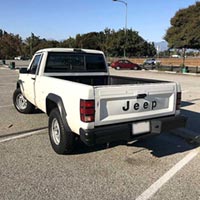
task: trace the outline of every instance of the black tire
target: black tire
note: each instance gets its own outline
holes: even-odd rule
[[[48,124],[49,130],[49,136],[52,147],[54,151],[58,154],[71,154],[74,148],[75,135],[70,129],[67,124],[64,125],[63,121],[60,115],[58,108],[54,108],[50,113],[49,118],[49,126]]]
[[[114,69],[118,70],[122,69],[118,66]]]
[[[35,108],[33,104],[28,101],[23,95],[20,89],[21,88],[18,88],[14,91],[13,96],[13,103],[17,111],[21,113],[27,114],[32,113]]]
[[[130,69],[132,70],[138,70],[138,67],[134,67],[132,68]]]

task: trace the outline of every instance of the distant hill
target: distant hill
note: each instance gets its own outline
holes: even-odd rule
[[[154,42],[155,47],[157,50],[157,51],[161,52],[167,50],[168,48],[168,43],[166,41],[163,41],[159,42]]]

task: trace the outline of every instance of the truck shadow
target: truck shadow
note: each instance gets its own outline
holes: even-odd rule
[[[186,107],[192,105],[196,104],[195,103],[184,101],[181,102],[181,107]]]
[[[74,154],[86,154],[95,152],[100,151],[106,151],[106,149],[111,149],[121,145],[126,146],[128,147],[126,148],[133,148],[134,150],[133,154],[140,152],[144,150],[149,150],[152,155],[158,157],[163,157],[183,152],[188,151],[197,147],[197,145],[193,144],[191,144],[183,139],[179,137],[169,133],[165,133],[155,136],[148,137],[144,139],[137,140],[130,143],[128,143],[124,141],[119,141],[110,143],[108,148],[106,144],[94,146],[95,147],[89,147],[85,145],[81,142],[76,143],[76,148]],[[139,150],[135,151],[135,147],[139,148],[137,149]]]
[[[197,99],[192,99],[188,102],[189,101],[182,101],[181,104],[181,114],[187,117],[188,117],[186,128],[187,129],[194,132],[199,133],[200,136],[200,111],[199,107],[196,102],[199,102],[200,100],[200,98],[195,98]],[[188,110],[186,110],[188,106],[190,106],[195,105],[195,103],[199,112],[197,112],[191,111],[191,108],[188,108]],[[193,109],[194,111],[194,108]]]
[[[133,144],[129,144],[126,146],[133,147],[137,147],[145,149],[148,149],[153,156],[158,157],[163,157],[171,155],[188,151],[197,147],[197,145],[193,144],[191,144],[183,139],[179,137],[169,133],[163,133],[163,134],[149,138],[148,138],[131,143]]]
[[[183,152],[196,148],[200,144],[195,144],[189,139],[184,139],[180,137],[173,134],[167,133],[166,133],[150,138],[143,139],[132,143],[132,144],[127,146],[142,147],[151,151],[151,154],[157,157],[161,157]],[[187,117],[188,117],[186,128],[186,129],[195,133],[195,135],[199,135],[200,137],[200,113],[198,112],[194,112],[189,110],[181,109],[181,114]],[[185,108],[196,103],[191,102],[188,102],[184,101],[186,102],[182,102],[182,108]]]
[[[79,140],[77,142],[76,140],[75,148],[72,154],[74,155],[83,154],[87,154],[100,151],[106,150],[108,148],[106,144],[102,144],[93,146],[88,146],[84,144],[84,143]],[[120,143],[119,141],[117,145],[114,145],[116,146],[120,145]],[[112,146],[108,147],[110,148],[114,147],[114,146],[110,147]]]
[[[199,133],[200,136],[200,114],[199,112],[195,112],[188,110],[182,109],[181,112],[181,114],[187,117],[188,117],[186,128],[194,132]]]

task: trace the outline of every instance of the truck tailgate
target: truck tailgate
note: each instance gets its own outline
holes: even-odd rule
[[[175,114],[176,109],[177,87],[176,83],[160,83],[146,84],[132,85],[102,86],[94,86],[95,92],[95,126],[99,126],[103,125],[133,121],[143,120],[165,116]]]

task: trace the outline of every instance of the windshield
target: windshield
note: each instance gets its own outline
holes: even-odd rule
[[[104,58],[102,54],[96,54],[86,53],[80,52],[82,53],[72,52],[49,52],[45,69],[45,72],[51,73],[68,72],[106,72],[106,66]]]

